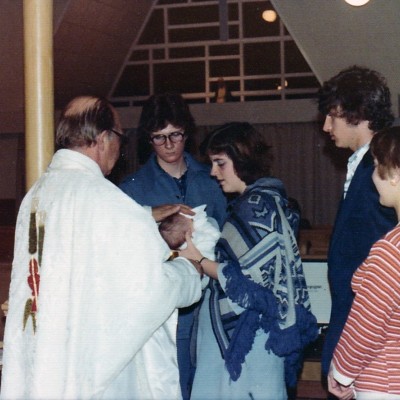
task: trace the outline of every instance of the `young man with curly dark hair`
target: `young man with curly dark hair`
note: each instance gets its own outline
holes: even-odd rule
[[[354,152],[348,160],[347,173],[344,189],[331,238],[328,256],[328,273],[332,298],[331,318],[323,349],[322,360],[322,373],[327,376],[333,352],[341,334],[353,301],[353,293],[351,287],[351,280],[354,272],[367,256],[373,243],[395,226],[397,220],[393,209],[384,207],[379,203],[379,195],[372,181],[372,175],[374,168],[373,160],[369,148],[370,141],[376,132],[391,125],[394,119],[391,109],[390,91],[383,76],[377,72],[360,66],[351,66],[324,83],[319,93],[319,110],[325,117],[323,130],[328,133],[337,147],[350,149]]]

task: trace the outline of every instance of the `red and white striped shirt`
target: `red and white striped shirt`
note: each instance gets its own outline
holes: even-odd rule
[[[385,237],[374,244],[367,258],[354,274],[352,281],[352,286],[355,296],[350,313],[338,344],[333,355],[333,363],[334,377],[340,384],[349,385],[354,381],[355,391],[368,391],[400,394],[400,227],[396,226]]]

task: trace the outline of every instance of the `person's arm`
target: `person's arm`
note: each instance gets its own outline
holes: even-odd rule
[[[202,255],[199,250],[195,246],[191,238],[190,234],[189,232],[186,236],[187,247],[179,251],[179,255],[195,262],[202,267],[205,274],[214,279],[218,279],[217,272],[218,263],[210,260]]]
[[[180,277],[190,274],[196,274],[195,268],[198,274],[202,275],[202,268],[197,262],[193,262],[184,258],[178,257],[171,261],[166,261],[164,264],[164,269],[166,274],[170,277],[172,281],[178,282],[177,275]],[[195,302],[199,300],[199,293],[197,289],[189,279],[185,287],[181,287],[179,299],[176,305],[177,308],[187,307],[191,305]],[[188,271],[188,267],[194,271],[192,272]]]
[[[1,309],[3,312],[4,316],[7,316],[9,306],[8,308],[8,299],[2,304],[1,305]]]
[[[337,381],[335,379],[333,376],[333,371],[332,366],[327,377],[328,383],[328,389],[330,393],[331,393],[338,398],[342,400],[349,400],[355,398],[355,396],[354,391],[352,386],[346,386],[341,384]]]
[[[182,204],[167,204],[151,208],[152,215],[156,222],[160,222],[169,216],[178,212],[191,216],[195,214],[191,209],[189,206]]]

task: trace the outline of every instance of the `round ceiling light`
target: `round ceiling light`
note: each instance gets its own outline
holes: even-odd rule
[[[353,6],[362,6],[368,3],[370,1],[368,0],[345,0],[345,2]]]
[[[266,10],[262,13],[262,17],[265,21],[269,22],[273,22],[277,19],[277,15],[275,11],[273,10]]]

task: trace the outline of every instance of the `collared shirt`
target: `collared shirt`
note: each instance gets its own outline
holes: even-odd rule
[[[344,186],[344,198],[345,198],[352,179],[357,168],[363,157],[369,149],[370,143],[368,142],[355,151],[350,157],[348,161],[347,167],[347,171],[346,180]]]

